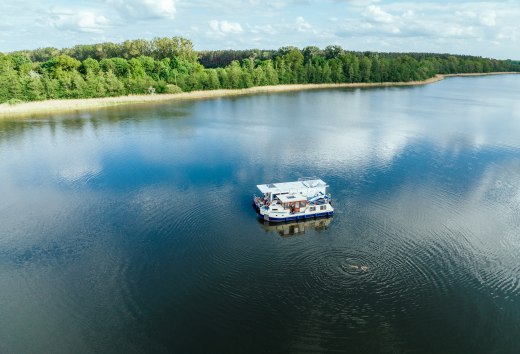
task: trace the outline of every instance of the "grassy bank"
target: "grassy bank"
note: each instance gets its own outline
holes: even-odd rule
[[[83,99],[52,100],[28,102],[11,105],[5,103],[0,105],[0,118],[29,115],[33,114],[63,112],[106,107],[119,105],[141,103],[151,103],[163,101],[190,100],[254,94],[259,93],[271,93],[304,90],[335,88],[358,88],[379,87],[412,86],[423,85],[433,83],[442,80],[446,77],[461,76],[475,76],[505,74],[519,74],[515,72],[500,72],[498,73],[489,73],[436,75],[435,77],[422,81],[400,82],[366,83],[315,84],[302,84],[267,86],[261,86],[244,89],[238,89],[234,90],[228,89],[201,91],[197,91],[174,94],[134,95],[114,97]]]

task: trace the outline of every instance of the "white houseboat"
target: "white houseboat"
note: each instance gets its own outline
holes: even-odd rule
[[[311,218],[329,216],[333,215],[334,211],[331,202],[331,198],[327,191],[328,185],[320,179],[316,178],[304,178],[294,182],[277,183],[257,185],[257,187],[262,194],[262,197],[254,196],[254,204],[259,214],[264,220],[276,222],[307,219]]]

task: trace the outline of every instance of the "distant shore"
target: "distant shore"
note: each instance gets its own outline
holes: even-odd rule
[[[85,99],[69,99],[51,100],[27,102],[11,105],[6,103],[0,104],[0,119],[8,117],[61,112],[67,112],[79,110],[100,108],[121,105],[143,103],[149,103],[165,101],[191,100],[232,96],[247,95],[259,93],[270,93],[305,90],[333,88],[358,88],[381,87],[411,86],[424,85],[440,81],[447,77],[460,76],[480,76],[489,75],[520,74],[517,72],[493,72],[491,73],[447,74],[439,75],[423,81],[397,82],[369,83],[349,83],[327,84],[300,84],[265,86],[260,86],[244,89],[228,89],[197,91],[174,94],[134,95],[114,97],[93,98]]]

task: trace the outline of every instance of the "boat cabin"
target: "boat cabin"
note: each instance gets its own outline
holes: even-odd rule
[[[307,204],[307,198],[304,196],[300,194],[281,194],[283,195],[278,195],[278,199],[284,209],[288,209],[292,212],[300,212],[300,208],[304,208]]]

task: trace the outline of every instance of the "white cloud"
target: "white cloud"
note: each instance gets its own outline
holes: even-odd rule
[[[248,26],[250,31],[255,34],[259,33],[273,35],[279,32],[271,25],[269,23],[268,25],[264,25]]]
[[[441,30],[437,33],[441,33],[443,37],[460,38],[474,38],[478,36],[476,29],[472,26],[463,26],[456,24],[454,25],[449,25],[445,27],[440,29]]]
[[[296,30],[300,32],[307,32],[311,30],[312,30],[312,26],[302,17],[301,16],[296,19]]]
[[[489,12],[488,12],[481,14],[479,18],[482,25],[490,27],[494,27],[496,24],[496,13],[493,11]]]
[[[156,19],[160,18],[169,19],[174,19],[176,15],[176,0],[103,0],[110,5],[123,17],[140,20]]]
[[[512,26],[506,26],[501,29],[498,33],[496,39],[501,40],[512,42],[517,42],[520,38],[520,27]]]
[[[422,51],[449,52],[457,54],[475,54],[493,57],[497,57],[496,49],[500,47],[509,47],[518,40],[519,27],[516,20],[520,14],[520,6],[511,4],[505,9],[488,2],[441,3],[431,2],[382,2],[375,5],[368,5],[357,14],[353,13],[339,23],[336,35],[356,40],[373,47],[359,49],[384,50],[409,51]]]
[[[239,33],[243,31],[243,30],[240,24],[238,23],[229,22],[225,21],[222,21],[220,24],[220,30],[225,33]]]
[[[235,22],[222,21],[214,20],[210,20],[209,24],[211,31],[207,33],[210,35],[219,37],[226,36],[229,34],[238,34],[243,32],[243,28],[239,23]]]
[[[62,9],[61,10],[53,9],[49,14],[47,21],[48,25],[61,30],[79,32],[102,33],[110,24],[107,18],[102,14],[91,11],[84,10]]]
[[[390,23],[394,21],[394,16],[393,16],[389,13],[384,11],[381,7],[373,5],[369,5],[363,14],[366,17],[370,20],[377,22],[386,23]]]

